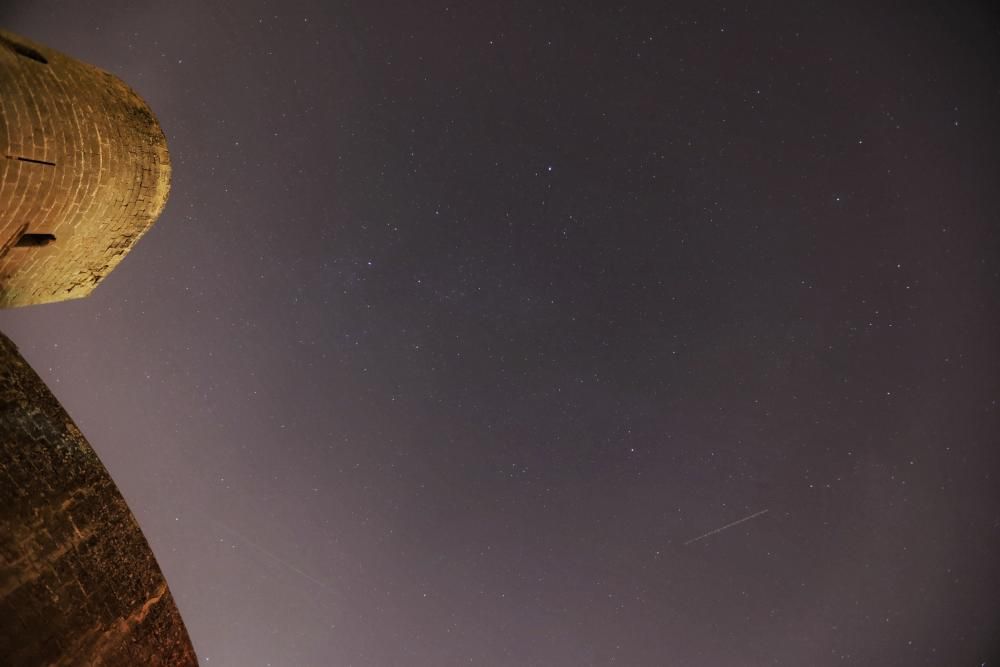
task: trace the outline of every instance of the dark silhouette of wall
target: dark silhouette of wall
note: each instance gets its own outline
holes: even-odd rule
[[[0,569],[0,665],[11,667],[19,665],[194,665],[198,664],[178,611],[152,553],[128,507],[98,457],[66,413],[9,339],[0,334]]]
[[[164,135],[147,105],[125,84],[110,74],[8,32],[0,31],[0,307],[50,302],[85,296],[110,272],[153,223],[165,204],[169,188],[170,168]]]

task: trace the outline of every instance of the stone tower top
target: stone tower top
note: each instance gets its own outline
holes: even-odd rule
[[[44,303],[86,296],[119,262],[156,219],[165,204],[169,188],[170,167],[164,134],[147,105],[122,81],[108,73],[0,29],[0,307]]]

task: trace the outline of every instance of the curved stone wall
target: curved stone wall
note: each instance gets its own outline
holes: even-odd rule
[[[0,307],[42,303],[85,296],[110,272],[153,223],[165,205],[169,187],[170,167],[164,134],[148,107],[131,89],[113,75],[8,32],[0,31]]]
[[[19,354],[13,343],[0,333],[0,665],[12,667],[50,665],[158,666],[195,666],[197,661],[178,610],[154,557],[131,512],[98,457],[49,390]]]

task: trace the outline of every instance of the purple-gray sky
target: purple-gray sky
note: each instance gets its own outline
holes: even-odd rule
[[[88,300],[0,313],[0,325],[45,378],[111,470],[154,548],[204,664],[244,666],[977,665],[997,658],[1000,617],[1000,273],[1000,31],[988,4],[941,2],[890,8],[871,2],[686,3],[412,2],[32,2],[4,2],[4,27],[119,74],[151,104],[167,134],[175,168],[166,214]]]

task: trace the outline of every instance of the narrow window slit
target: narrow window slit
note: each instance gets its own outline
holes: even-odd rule
[[[56,166],[56,163],[54,162],[47,161],[18,156],[12,156],[8,155],[7,158],[29,163],[38,164],[49,166]]]
[[[36,50],[23,44],[0,37],[0,43],[3,43],[9,46],[15,53],[19,55],[43,64],[48,64],[48,60],[40,53]]]
[[[14,245],[17,247],[36,247],[45,246],[55,241],[56,237],[52,234],[48,233],[23,233]]]

